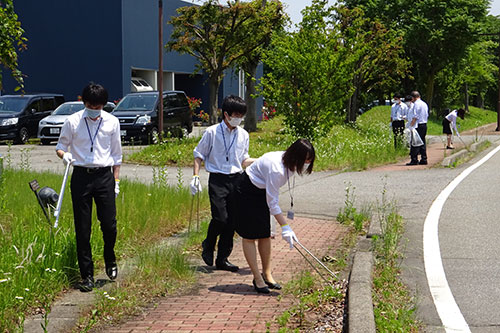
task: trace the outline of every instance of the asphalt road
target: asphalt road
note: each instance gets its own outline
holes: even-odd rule
[[[468,176],[451,194],[442,211],[439,227],[439,241],[447,279],[456,301],[466,320],[473,332],[500,332],[500,268],[497,264],[500,251],[500,243],[496,240],[500,230],[498,222],[500,191],[494,191],[500,182],[500,174],[497,170],[500,163],[500,152]],[[422,170],[405,170],[350,172],[341,173],[331,172],[316,172],[309,176],[297,177],[294,198],[294,206],[296,214],[304,216],[334,218],[344,205],[346,187],[350,186],[356,198],[356,207],[367,207],[381,201],[384,188],[388,199],[395,202],[406,223],[405,241],[402,245],[405,253],[401,266],[404,280],[416,296],[417,314],[429,332],[439,332],[444,331],[429,291],[424,267],[422,238],[424,222],[431,203],[447,185],[465,169],[486,154],[488,149],[472,160],[454,169],[444,168],[433,168]],[[20,167],[23,161],[29,160],[28,165],[34,170],[48,170],[63,174],[63,164],[55,155],[55,145],[47,146],[32,145],[10,146],[0,144],[0,153],[4,158],[4,165],[10,161],[12,167]],[[154,170],[150,167],[126,164],[122,166],[122,178],[151,183]],[[289,198],[285,185],[280,201],[283,210],[289,210]],[[177,184],[177,168],[168,168],[168,182]],[[191,168],[184,168],[182,171],[186,187],[191,178]],[[125,154],[141,147],[124,147]],[[207,184],[207,175],[204,171],[201,175],[203,184]]]

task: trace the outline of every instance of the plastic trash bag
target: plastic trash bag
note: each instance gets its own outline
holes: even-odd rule
[[[412,130],[411,128],[411,139],[410,143],[412,147],[418,147],[423,145],[424,143],[421,138],[416,129],[417,128],[413,128]]]

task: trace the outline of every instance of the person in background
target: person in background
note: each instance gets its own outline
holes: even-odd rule
[[[427,130],[428,108],[427,104],[422,100],[418,91],[413,91],[411,94],[413,106],[412,107],[412,118],[407,118],[410,123],[409,129],[415,127],[420,137],[423,142],[423,145],[417,147],[411,146],[410,149],[410,153],[411,161],[407,165],[428,165],[426,150],[426,136]],[[418,155],[420,155],[420,161],[418,161]]]
[[[403,133],[405,126],[404,120],[407,115],[408,108],[404,102],[403,104],[401,100],[403,96],[397,93],[393,95],[394,103],[391,107],[391,122],[394,135],[394,147],[397,148],[401,144],[402,140]]]
[[[74,167],[70,184],[73,209],[77,248],[78,263],[82,280],[79,287],[82,292],[91,291],[94,287],[94,271],[90,241],[92,217],[92,201],[95,202],[97,214],[103,236],[105,268],[108,277],[114,281],[117,277],[118,271],[114,249],[117,236],[115,199],[119,192],[119,176],[122,159],[122,153],[119,121],[116,117],[102,110],[108,99],[108,94],[105,88],[98,84],[91,83],[83,89],[82,100],[85,106],[84,110],[75,113],[67,118],[64,122],[56,149],[57,156],[63,159],[64,164],[72,163]]]
[[[442,122],[443,128],[443,134],[447,134],[447,144],[446,149],[454,149],[454,147],[452,142],[452,138],[453,130],[457,136],[460,137],[460,135],[457,129],[456,123],[457,119],[457,117],[460,117],[463,121],[465,114],[465,110],[461,108],[460,109],[451,111],[444,117]]]
[[[313,146],[307,139],[298,139],[285,151],[267,152],[246,169],[243,179],[236,192],[236,199],[231,208],[234,212],[233,216],[237,233],[243,238],[242,243],[244,255],[253,275],[253,287],[259,293],[270,293],[270,289],[281,289],[280,285],[275,281],[271,273],[271,234],[270,215],[273,215],[281,227],[282,238],[293,248],[293,243],[298,240],[284,217],[278,204],[280,187],[288,183],[291,202],[291,208],[286,217],[293,221],[293,198],[295,174],[311,174],[315,158],[315,151]],[[257,260],[256,240],[262,264],[262,274],[259,270]]]
[[[249,133],[239,126],[247,110],[245,102],[239,97],[232,95],[225,97],[222,105],[223,119],[221,123],[208,127],[193,152],[194,156],[193,178],[190,184],[191,194],[194,195],[202,190],[199,174],[201,164],[204,160],[206,172],[210,172],[208,186],[212,218],[209,225],[206,238],[202,243],[202,258],[208,266],[213,266],[215,246],[219,237],[216,262],[216,269],[236,272],[239,268],[228,261],[233,248],[234,226],[229,216],[228,207],[236,186],[242,177],[243,168],[252,163],[253,159],[249,158],[248,152],[249,146]]]

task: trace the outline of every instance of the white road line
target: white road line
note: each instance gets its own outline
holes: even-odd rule
[[[469,327],[456,303],[447,281],[442,262],[439,243],[438,230],[439,219],[443,207],[448,197],[453,191],[467,176],[484,163],[500,150],[500,145],[479,161],[465,170],[457,177],[440,193],[431,206],[424,223],[423,238],[424,263],[429,287],[438,313],[444,327],[447,332],[470,332]]]

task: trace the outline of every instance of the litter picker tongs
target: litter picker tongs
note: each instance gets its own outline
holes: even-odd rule
[[[335,279],[337,279],[337,275],[330,270],[326,265],[313,254],[304,246],[298,241],[294,242],[298,245],[308,254],[322,267],[327,271],[329,275]],[[297,246],[294,246],[294,247],[310,265],[325,281],[325,282],[329,283],[332,282],[328,280],[309,259]]]

